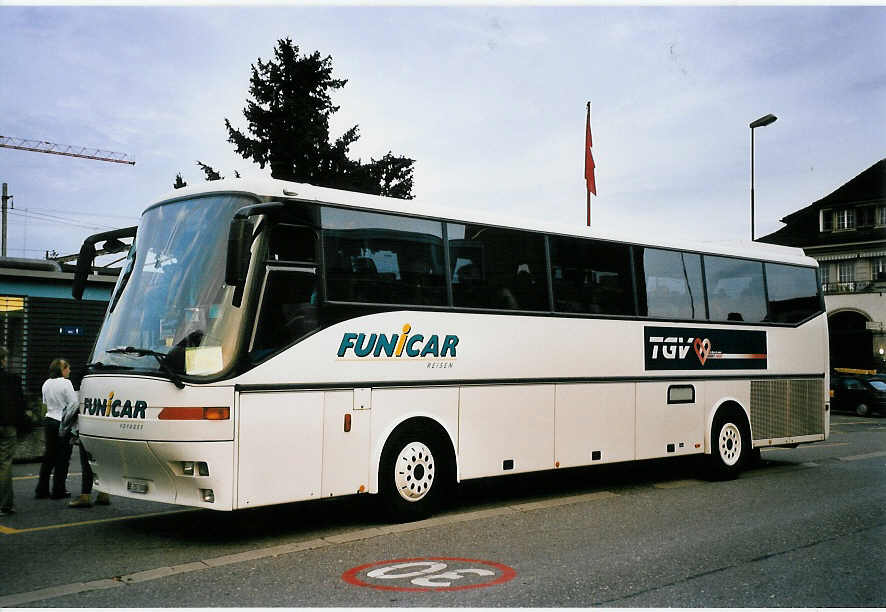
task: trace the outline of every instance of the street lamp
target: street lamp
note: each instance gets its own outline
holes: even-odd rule
[[[771,114],[768,114],[753,121],[749,125],[751,132],[751,217],[751,240],[754,241],[754,168],[754,129],[760,127],[768,126],[776,121],[777,117]]]

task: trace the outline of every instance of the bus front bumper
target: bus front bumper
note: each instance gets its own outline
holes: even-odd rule
[[[113,439],[81,435],[80,440],[91,456],[90,464],[94,473],[94,486],[99,491],[118,496],[174,504],[222,510],[233,510],[233,441],[207,442],[165,442]]]

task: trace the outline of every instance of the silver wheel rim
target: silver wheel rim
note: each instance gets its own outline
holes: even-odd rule
[[[720,429],[718,444],[720,457],[724,464],[728,466],[733,466],[737,464],[741,454],[741,433],[738,427],[732,423],[727,423]]]
[[[419,501],[428,495],[432,488],[436,466],[435,460],[428,446],[420,442],[410,442],[398,453],[394,468],[394,477],[396,489],[402,498],[411,502]]]

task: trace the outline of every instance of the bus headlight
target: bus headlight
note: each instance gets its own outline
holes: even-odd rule
[[[189,476],[194,476],[194,471],[195,463],[192,461],[183,461],[182,466],[183,474]]]

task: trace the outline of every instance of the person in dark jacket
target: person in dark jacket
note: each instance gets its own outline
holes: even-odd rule
[[[18,435],[25,432],[26,427],[25,406],[20,377],[7,371],[7,351],[5,347],[0,347],[0,517],[15,512],[13,505],[12,464]]]

